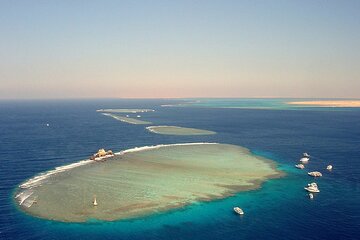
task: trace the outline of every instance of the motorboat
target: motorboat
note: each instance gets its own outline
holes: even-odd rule
[[[237,214],[241,215],[245,214],[244,213],[242,209],[238,207],[234,207],[234,209],[233,209]]]
[[[306,167],[302,164],[298,164],[294,166],[299,169],[303,169]]]
[[[306,190],[311,193],[319,193],[320,191],[318,188],[317,184],[313,182],[313,183],[308,184],[308,186],[304,188]],[[311,199],[310,193],[309,196]]]
[[[322,175],[322,173],[317,171],[312,171],[314,172],[308,172],[309,177],[310,176],[317,177],[321,177]]]
[[[330,171],[330,169],[331,171],[333,167],[331,166],[333,165],[328,165],[326,169]]]
[[[303,155],[301,159],[299,161],[302,163],[308,163],[308,162],[310,159],[310,155],[307,153],[303,153]]]
[[[94,198],[93,205],[95,206],[99,205],[98,204],[95,196]]]
[[[317,188],[311,187],[305,187],[304,189],[311,193],[318,193],[321,191]]]
[[[304,164],[305,163],[309,163],[307,162],[311,159],[307,157],[302,157],[299,161]]]
[[[309,184],[308,183],[308,187],[313,187],[318,188],[318,185],[314,182]]]
[[[309,198],[311,199],[315,198],[314,197],[313,193],[309,193]]]

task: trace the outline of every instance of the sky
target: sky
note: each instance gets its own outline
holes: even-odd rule
[[[360,1],[341,0],[335,1],[276,0],[272,1],[188,0],[171,1],[145,0],[100,1],[83,0],[0,0],[0,99],[97,98],[179,98],[202,97],[259,97],[360,98]]]

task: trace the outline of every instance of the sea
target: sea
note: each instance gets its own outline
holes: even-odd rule
[[[140,239],[199,239],[350,239],[360,239],[360,108],[300,108],[296,109],[276,108],[261,108],[261,100],[264,106],[272,105],[265,99],[257,100],[256,108],[239,108],[223,107],[218,104],[183,104],[186,100],[160,99],[98,99],[94,100],[0,100],[0,240],[21,239],[77,239]],[[93,220],[83,223],[68,223],[42,219],[28,215],[20,210],[14,198],[14,193],[19,184],[39,173],[86,159],[100,148],[112,149],[118,151],[141,146],[192,142],[214,142],[240,145],[249,149],[254,153],[274,160],[286,175],[282,178],[267,180],[259,189],[239,193],[226,199],[195,203],[182,208],[135,219],[109,222]],[[218,132],[214,135],[200,136],[177,136],[153,134],[146,130],[144,125],[135,125],[121,122],[105,116],[95,110],[105,108],[153,108],[154,112],[141,113],[141,120],[152,121],[154,125],[170,125],[203,129]],[[317,182],[321,191],[310,200],[304,187],[312,181]],[[294,168],[303,152],[308,152],[312,157],[304,170]],[[307,176],[307,171],[322,171],[323,177],[317,179]],[[241,217],[233,212],[233,206],[239,206],[246,212]],[[330,163],[333,167],[332,172],[325,169]],[[236,105],[240,100],[230,103]]]

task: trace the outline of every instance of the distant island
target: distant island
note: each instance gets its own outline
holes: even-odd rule
[[[287,104],[294,105],[312,106],[317,107],[360,107],[360,100],[319,100],[317,101],[301,101],[287,102]]]
[[[174,126],[150,126],[145,128],[147,129],[147,130],[154,133],[168,135],[209,135],[216,134],[216,132],[207,130],[198,129],[194,128],[190,128]]]
[[[108,116],[113,118],[122,122],[125,122],[131,124],[141,125],[145,125],[152,124],[152,122],[140,120],[139,119],[131,118],[127,116],[121,116],[108,113],[101,113],[105,116]]]

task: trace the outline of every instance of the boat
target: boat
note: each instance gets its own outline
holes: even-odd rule
[[[328,165],[326,169],[328,170],[332,170],[333,166],[332,168],[332,165]]]
[[[294,166],[299,169],[303,169],[306,167],[302,164],[298,164]]]
[[[309,177],[310,176],[317,177],[321,177],[322,175],[322,173],[317,171],[312,171],[314,172],[308,172]]]
[[[302,157],[299,161],[302,163],[308,163],[308,162],[310,158],[306,157]]]
[[[234,207],[234,209],[233,209],[237,214],[241,215],[245,214],[244,213],[242,209],[238,207]]]
[[[303,153],[303,155],[301,159],[299,161],[302,163],[307,163],[310,159],[310,155],[307,153]]]
[[[95,206],[99,205],[98,204],[95,196],[94,198],[93,205]]]
[[[313,193],[309,193],[309,198],[311,199],[315,198],[314,197]]]
[[[318,185],[314,182],[309,184],[308,183],[308,187],[313,187],[318,188]]]
[[[311,183],[309,184],[308,185],[308,186],[304,188],[306,190],[311,193],[319,193],[320,191],[318,188],[317,184],[315,183]],[[311,199],[310,193],[309,196]]]
[[[105,151],[105,149],[99,149],[97,153],[93,154],[90,158],[90,160],[99,161],[105,160],[106,158],[113,157],[114,155],[114,154],[111,150]]]

